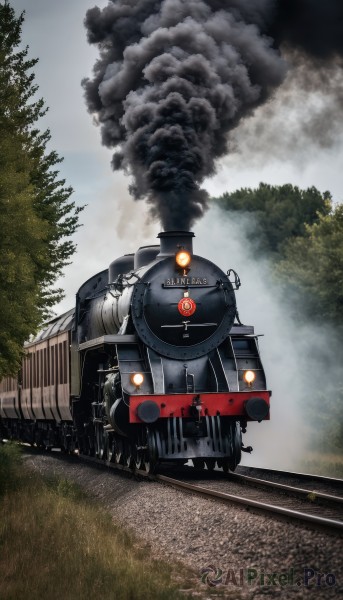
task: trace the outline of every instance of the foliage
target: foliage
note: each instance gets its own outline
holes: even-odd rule
[[[338,478],[343,478],[343,458],[341,453],[336,453],[328,454],[325,450],[325,444],[320,444],[316,451],[309,452],[303,456],[299,457],[299,460],[296,466],[296,469],[302,472],[318,474],[320,475]]]
[[[23,343],[47,315],[50,307],[63,297],[62,290],[54,290],[53,285],[74,252],[76,246],[68,239],[78,227],[78,215],[81,209],[69,200],[72,189],[65,186],[65,180],[59,180],[56,167],[61,161],[56,152],[46,150],[51,138],[49,130],[41,133],[36,124],[46,111],[43,99],[35,99],[38,88],[34,83],[33,69],[38,59],[28,59],[28,48],[18,51],[21,41],[21,31],[24,18],[23,14],[16,18],[14,11],[8,2],[0,2],[0,233],[0,250],[1,254],[0,275],[0,378],[16,372],[21,356],[21,350]]]
[[[329,192],[322,194],[314,187],[303,190],[289,184],[278,186],[272,186],[261,182],[257,189],[243,188],[231,193],[225,193],[214,201],[221,208],[228,211],[252,214],[257,226],[256,230],[255,243],[262,252],[275,257],[282,252],[284,244],[292,237],[305,235],[306,225],[317,222],[320,214],[325,215],[329,214],[331,203],[331,196]]]
[[[10,600],[16,598],[47,598],[51,600],[87,598],[115,598],[119,600],[147,600],[151,598],[158,600],[173,600],[190,597],[178,591],[172,580],[176,575],[182,588],[189,583],[189,573],[175,572],[177,567],[155,560],[147,548],[139,547],[135,539],[112,520],[111,516],[84,494],[80,488],[70,481],[56,477],[46,480],[38,473],[26,468],[23,459],[22,470],[18,470],[15,461],[9,461],[6,447],[0,447],[0,466],[3,454],[7,452],[6,461],[11,476],[17,483],[0,498],[0,510],[3,517],[0,521],[0,596],[2,600]]]
[[[4,444],[0,443],[0,499],[7,493],[19,488],[21,460],[20,449],[16,444],[8,443]]]
[[[299,307],[298,313],[293,315],[298,318],[321,322],[325,319],[337,325],[343,323],[343,206],[333,207],[330,191],[322,194],[314,187],[302,190],[289,184],[280,186],[273,186],[261,183],[257,189],[245,188],[232,193],[227,193],[214,201],[226,210],[246,215],[251,213],[255,220],[254,237],[250,234],[250,242],[272,261],[278,282],[284,285],[288,296],[292,295],[294,306]]]
[[[337,365],[342,365],[343,359],[343,205],[337,205],[329,215],[320,215],[318,223],[307,225],[304,237],[291,238],[284,247],[284,255],[275,268],[276,275],[293,299],[293,306],[297,307],[297,318],[306,318],[327,328],[327,342],[331,349],[331,361]],[[316,429],[316,450],[343,451],[343,373],[337,368],[335,374],[325,382],[325,388],[318,389],[311,399],[310,415]],[[328,375],[333,364],[327,364]],[[325,352],[322,351],[322,361],[325,361]]]
[[[307,228],[304,236],[289,240],[284,249],[284,256],[277,267],[277,273],[288,286],[302,299],[306,299],[307,313],[311,315],[313,319],[329,321],[343,325],[343,205],[339,205],[328,215],[321,215],[318,222]]]

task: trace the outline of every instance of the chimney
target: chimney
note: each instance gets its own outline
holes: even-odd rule
[[[157,258],[164,258],[168,256],[175,256],[179,249],[183,249],[187,250],[191,254],[193,254],[193,246],[192,239],[194,236],[194,232],[182,231],[165,231],[167,232],[162,232],[157,236],[160,240],[160,251]]]

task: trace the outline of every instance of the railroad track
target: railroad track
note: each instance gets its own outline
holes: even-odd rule
[[[332,494],[324,493],[315,489],[300,488],[292,485],[284,484],[240,474],[230,473],[229,478],[231,481],[243,483],[245,485],[254,486],[252,487],[268,488],[279,491],[287,495],[296,497],[304,500],[308,500],[313,503],[316,502],[327,505],[328,504],[334,504],[338,506],[343,510],[343,497]]]
[[[343,494],[343,479],[329,477],[312,474],[282,470],[270,469],[258,467],[242,466],[238,466],[237,471],[234,473],[237,474],[254,477],[258,476],[260,479],[272,481],[277,481],[281,476],[284,481],[287,480],[297,484],[301,484],[307,486],[313,486],[313,484],[323,487],[326,491],[332,489],[333,493],[338,490]]]
[[[177,489],[214,500],[238,505],[252,511],[266,513],[293,521],[306,523],[316,527],[322,527],[343,533],[343,480],[330,478],[293,473],[294,477],[300,475],[310,481],[325,484],[329,481],[331,486],[335,485],[342,490],[342,495],[318,491],[314,485],[310,490],[237,473],[224,474],[219,471],[197,471],[190,467],[177,471],[175,477],[162,474],[152,475],[142,470],[133,470],[126,466],[100,461],[95,458],[80,456],[81,460],[98,464],[147,478],[153,481],[158,481]],[[232,483],[236,484],[236,493],[232,493]],[[274,475],[278,473],[280,477],[284,472],[273,471]],[[256,494],[256,489],[263,490],[262,494]],[[240,494],[237,490],[237,483],[240,487]],[[196,476],[197,482],[193,483]],[[190,475],[193,481],[189,481]],[[246,493],[249,487],[250,493]],[[269,497],[272,490],[272,498]]]
[[[174,477],[162,474],[153,475],[143,470],[132,469],[125,465],[118,464],[79,454],[75,460],[105,469],[111,469],[162,483],[171,487],[209,499],[237,505],[251,511],[273,515],[278,518],[294,521],[310,525],[316,528],[320,527],[341,534],[343,530],[343,480],[317,476],[308,474],[262,469],[264,477],[254,477],[240,473],[231,473],[225,474],[220,471],[195,470],[192,466],[177,470]],[[266,474],[278,478],[291,477],[295,480],[300,479],[307,482],[308,489],[265,479]],[[318,490],[317,485],[328,486],[337,490],[336,494],[323,492]],[[250,472],[257,474],[258,470],[249,468]]]
[[[190,482],[157,474],[156,479],[174,487],[209,498],[239,505],[251,510],[270,514],[293,521],[303,522],[318,527],[322,527],[339,532],[343,532],[343,497],[333,495],[315,491],[311,491],[286,485],[241,476],[230,473],[226,482],[213,480],[194,484]],[[240,484],[241,493],[236,487],[235,493],[227,491],[228,485],[231,481]],[[269,493],[256,494],[256,488],[268,488],[274,492],[271,498]],[[245,493],[248,485],[251,493]],[[284,499],[287,493],[287,500]]]

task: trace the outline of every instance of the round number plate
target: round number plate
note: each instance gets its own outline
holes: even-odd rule
[[[190,298],[186,297],[181,299],[178,304],[178,309],[182,316],[188,317],[194,314],[196,310],[196,303]]]

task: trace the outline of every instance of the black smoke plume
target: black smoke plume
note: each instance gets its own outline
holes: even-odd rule
[[[343,53],[343,1],[339,0],[111,0],[102,11],[98,7],[88,10],[85,21],[89,42],[99,47],[100,57],[94,66],[94,77],[83,81],[87,106],[101,128],[103,145],[116,149],[112,162],[113,169],[122,169],[134,178],[130,190],[136,199],[146,198],[150,204],[151,214],[162,222],[164,229],[189,229],[195,220],[202,215],[207,205],[207,192],[200,187],[205,178],[215,173],[215,161],[228,152],[228,133],[257,107],[267,101],[284,80],[288,70],[287,56],[294,52],[305,61],[310,60],[312,66],[334,61],[336,56]]]

